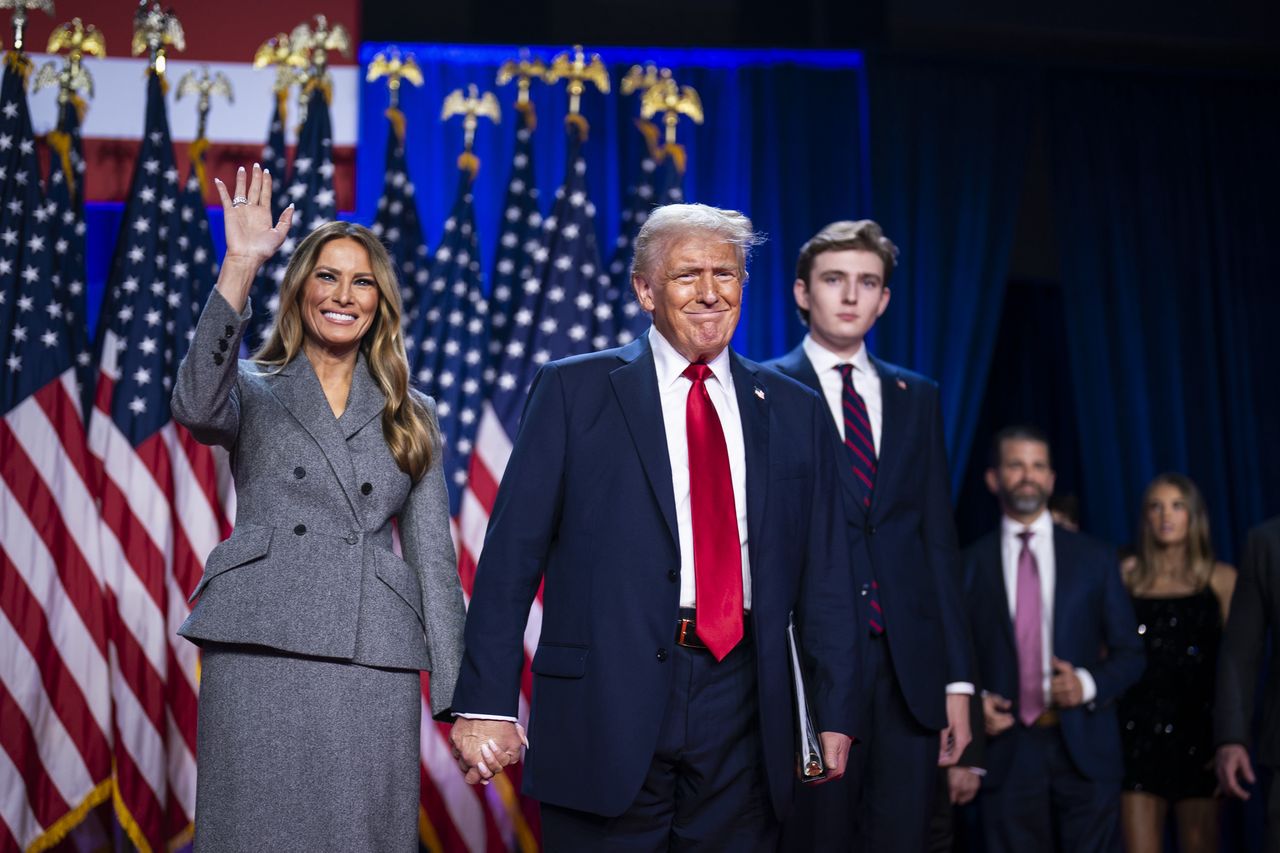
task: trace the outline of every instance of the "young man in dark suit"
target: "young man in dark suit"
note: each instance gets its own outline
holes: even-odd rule
[[[1143,673],[1144,655],[1130,600],[1122,581],[1114,549],[1089,537],[1054,526],[1047,504],[1055,481],[1047,438],[1033,427],[1009,427],[997,434],[985,482],[1000,502],[1003,513],[1000,527],[964,551],[965,591],[983,697],[986,744],[986,772],[978,795],[987,851],[1106,851],[1119,849],[1119,803],[1123,766],[1119,727],[1114,702]]]
[[[1245,785],[1257,782],[1249,754],[1259,670],[1267,656],[1266,635],[1280,627],[1280,515],[1251,530],[1248,539],[1219,659],[1214,713],[1217,773],[1223,792],[1242,800],[1251,796]],[[1280,763],[1280,678],[1272,651],[1272,665],[1265,680],[1261,739],[1257,743],[1259,762],[1264,769],[1267,850],[1280,850],[1280,786],[1274,783]]]
[[[973,692],[968,634],[961,602],[957,553],[938,389],[933,381],[870,356],[863,339],[888,307],[897,249],[874,221],[832,222],[800,249],[794,298],[810,332],[795,350],[768,365],[820,392],[831,413],[851,573],[869,636],[859,689],[860,740],[846,781],[803,792],[783,837],[787,848],[922,851],[927,847],[929,821],[937,788],[937,766],[953,764],[970,740],[969,703]]]

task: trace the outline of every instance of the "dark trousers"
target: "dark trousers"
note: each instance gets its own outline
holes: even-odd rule
[[[866,851],[902,853],[924,853],[928,848],[929,825],[938,788],[937,766],[938,732],[920,726],[911,713],[896,679],[885,638],[873,636],[866,641],[863,686],[868,712],[864,717],[866,731],[856,733],[862,742],[854,746],[845,778],[815,787],[799,786],[795,811],[783,827],[782,851]]]
[[[1031,850],[1088,853],[1118,851],[1120,847],[1119,818],[1120,780],[1093,780],[1081,775],[1070,758],[1058,727],[1026,727],[1016,723],[1014,728],[999,737],[1013,737],[1014,752],[1009,772],[998,788],[989,789],[985,784],[978,795],[987,853],[1020,853]]]
[[[671,659],[675,672],[656,752],[638,796],[626,812],[614,818],[546,804],[541,805],[543,845],[548,853],[589,851],[772,851],[776,848],[778,827],[766,784],[758,716],[756,660],[753,646],[748,638],[718,664],[708,651],[674,646]],[[619,730],[614,736],[627,737],[629,733]]]

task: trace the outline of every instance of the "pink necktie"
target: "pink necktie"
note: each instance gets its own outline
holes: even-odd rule
[[[683,375],[691,380],[686,409],[693,536],[697,634],[719,662],[742,640],[744,598],[740,539],[729,457],[723,429],[705,385],[713,373],[705,363],[689,364]]]
[[[1041,588],[1037,561],[1028,544],[1034,532],[1027,530],[1019,533],[1022,545],[1018,560],[1015,615],[1015,631],[1018,659],[1019,681],[1019,718],[1027,727],[1033,724],[1045,709],[1043,681],[1043,629]]]

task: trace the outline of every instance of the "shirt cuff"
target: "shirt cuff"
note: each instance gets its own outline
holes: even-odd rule
[[[969,682],[954,682],[946,685],[945,692],[949,695],[954,695],[959,694],[972,696],[975,692],[975,686]]]
[[[1091,675],[1086,669],[1080,668],[1075,668],[1075,674],[1081,683],[1082,691],[1082,704],[1087,704],[1091,702],[1096,698],[1097,692],[1096,683]]]
[[[455,712],[455,717],[473,720],[486,720],[505,721],[513,723],[519,723],[515,717],[501,715],[479,714]]]
[[[964,766],[961,768],[979,777],[985,777],[988,771],[984,768],[972,766]]]

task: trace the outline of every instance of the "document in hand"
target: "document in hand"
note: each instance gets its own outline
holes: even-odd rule
[[[802,783],[810,783],[826,779],[826,774],[818,731],[813,718],[811,704],[802,662],[803,657],[797,636],[794,613],[789,616],[787,631],[788,649],[791,666],[796,722],[797,775]]]

